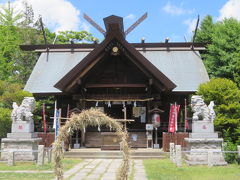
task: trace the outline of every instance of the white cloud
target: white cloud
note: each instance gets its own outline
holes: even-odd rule
[[[80,11],[75,7],[74,7],[72,3],[67,0],[17,0],[13,1],[13,3],[14,7],[19,10],[23,9],[23,4],[21,4],[25,1],[32,6],[34,12],[35,20],[41,15],[43,19],[43,21],[47,26],[47,27],[56,32],[62,30],[81,30],[79,29],[89,30],[89,28],[86,24],[82,23],[79,17],[80,13]]]
[[[194,31],[196,26],[197,20],[197,18],[193,19],[188,19],[183,22],[184,24],[188,26],[188,31],[187,29],[188,34],[192,34]]]
[[[124,18],[128,20],[134,20],[135,19],[135,15],[134,14],[130,14],[125,17]]]
[[[85,31],[90,32],[90,26],[84,22],[83,22],[81,26],[81,30],[82,29]]]
[[[193,10],[188,10],[181,7],[177,7],[176,5],[172,5],[169,1],[162,9],[167,13],[171,14],[172,15],[180,15],[187,14],[191,14],[195,11]],[[182,7],[182,4],[181,5]]]
[[[232,17],[238,19],[236,20],[240,20],[240,0],[228,0],[228,1],[220,10],[220,17],[219,15],[218,20],[223,20],[224,18],[228,18]]]

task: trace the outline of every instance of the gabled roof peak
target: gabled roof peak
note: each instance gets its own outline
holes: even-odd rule
[[[113,31],[119,31],[123,33],[124,35],[124,31],[123,18],[115,15],[110,15],[112,16],[109,16],[103,19],[104,21],[105,26],[106,30],[106,35],[112,32]]]

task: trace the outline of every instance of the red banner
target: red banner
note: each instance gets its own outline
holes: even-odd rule
[[[185,131],[190,128],[189,127],[187,116],[187,100],[185,98]]]
[[[178,114],[180,109],[180,105],[176,105],[172,104],[170,106],[169,121],[168,132],[171,132],[172,133],[177,131],[177,122]]]
[[[45,104],[42,104],[42,109],[43,123],[43,127],[45,134],[47,130],[46,118],[45,111]]]

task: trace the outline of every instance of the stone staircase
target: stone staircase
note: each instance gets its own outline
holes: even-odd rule
[[[121,152],[116,150],[114,152],[113,150],[111,151],[107,150],[101,151],[101,149],[93,148],[95,149],[87,148],[84,149],[73,149],[64,153],[64,157],[71,158],[93,159],[122,159]],[[130,151],[130,155],[131,159],[157,159],[164,158],[167,156],[161,150],[151,149],[134,149]]]

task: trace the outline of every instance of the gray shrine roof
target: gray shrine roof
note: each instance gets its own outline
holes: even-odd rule
[[[157,68],[166,76],[173,82],[178,86],[172,92],[195,92],[200,84],[210,80],[198,51],[184,51],[180,50],[168,51],[162,51],[146,49],[137,48],[142,55],[146,58]],[[24,90],[34,93],[38,94],[45,93],[60,93],[62,92],[58,89],[53,86],[86,56],[88,55],[91,50],[89,49],[82,52],[50,52],[47,60],[47,53],[42,53],[39,58],[25,87]]]

